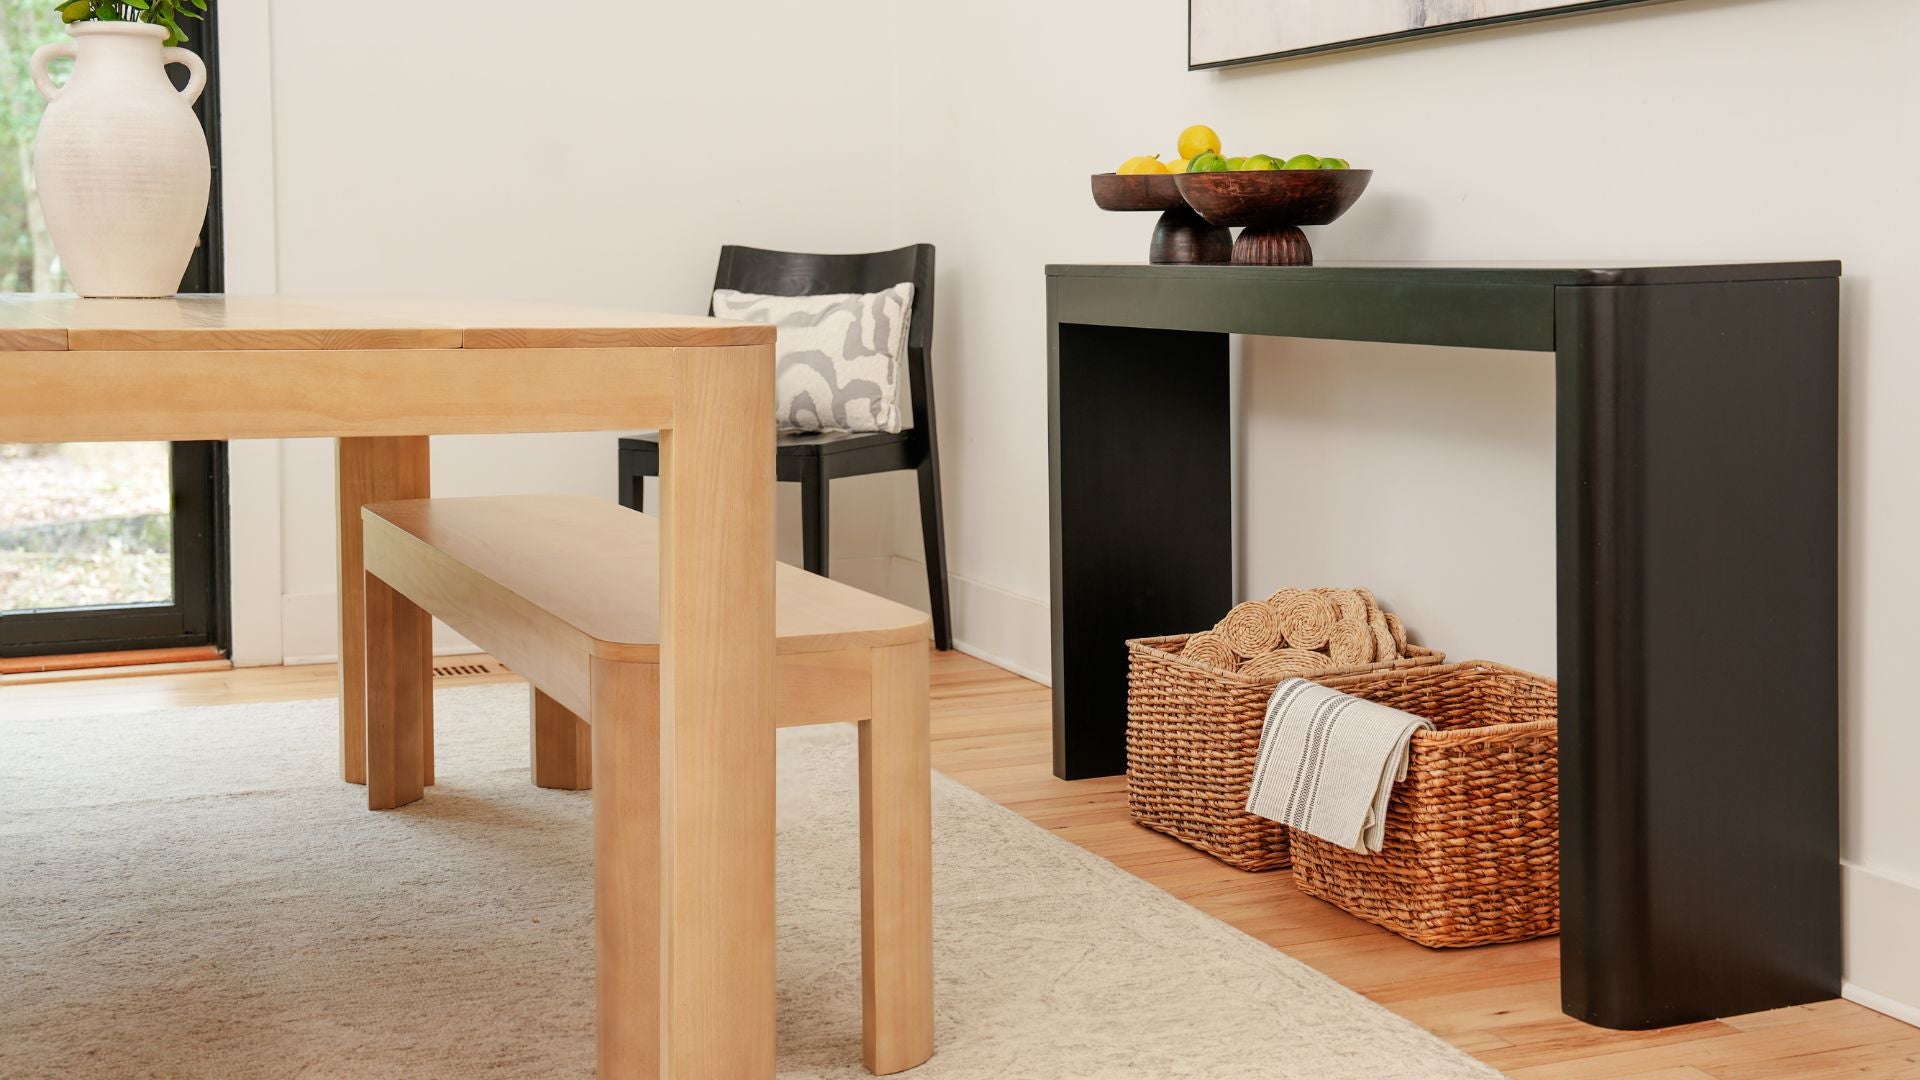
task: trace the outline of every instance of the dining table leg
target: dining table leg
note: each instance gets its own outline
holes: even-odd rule
[[[366,601],[361,512],[363,505],[385,501],[424,498],[430,495],[429,440],[427,436],[345,437],[336,440],[339,633],[339,675],[341,683],[340,748],[342,777],[349,783],[367,783],[366,727],[367,715],[367,646],[365,624]],[[417,667],[424,671],[431,667],[431,620],[420,620],[414,631],[394,638],[390,660],[395,668]],[[423,786],[433,784],[433,742],[430,679],[420,721],[423,743],[420,754]]]
[[[635,728],[631,685],[617,689],[599,680],[610,665],[596,663],[594,733],[599,1062],[602,1077],[634,1075],[741,1080],[769,1080],[774,1074],[774,564],[774,360],[771,345],[675,349],[672,424],[661,437],[661,607],[656,756],[632,745],[633,729],[611,730],[622,713]],[[656,854],[609,841],[637,826],[659,841]],[[645,806],[630,802],[636,792],[646,792]]]

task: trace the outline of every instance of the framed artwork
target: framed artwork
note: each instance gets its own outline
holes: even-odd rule
[[[1652,2],[1657,0],[1189,0],[1189,69],[1201,69],[1317,54],[1514,22]]]

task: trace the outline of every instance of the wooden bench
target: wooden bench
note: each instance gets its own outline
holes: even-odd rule
[[[677,970],[663,946],[669,919],[700,919],[703,890],[727,890],[728,881],[684,881],[671,874],[674,852],[662,849],[662,814],[675,803],[661,792],[660,697],[675,690],[661,681],[660,621],[659,530],[654,518],[595,499],[563,495],[380,502],[363,508],[368,663],[367,788],[370,809],[390,809],[418,800],[433,777],[430,673],[389,662],[395,635],[428,633],[435,614],[534,684],[531,745],[534,783],[550,788],[592,789],[600,1076],[663,1076],[660,1016],[664,980],[730,976]],[[859,728],[859,796],[865,1064],[876,1075],[912,1068],[932,1053],[932,983],[928,673],[930,619],[925,614],[783,564],[776,569],[777,633],[773,710],[779,726],[853,721]],[[738,786],[705,794],[714,800],[773,800],[744,777]],[[724,602],[699,617],[727,619]]]

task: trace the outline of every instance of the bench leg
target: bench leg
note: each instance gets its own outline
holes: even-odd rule
[[[372,574],[364,574],[364,639],[366,647],[365,758],[368,807],[372,810],[392,809],[421,799],[432,738],[430,726],[431,683],[427,657],[430,652],[431,619],[426,612]]]
[[[663,856],[661,745],[658,668],[650,665],[620,664],[594,659],[591,670],[591,746],[600,774],[593,792],[593,825],[598,1076],[664,1078],[670,1027],[663,1007],[666,986],[667,869]]]
[[[533,784],[542,788],[570,790],[586,790],[592,788],[591,735],[589,725],[581,718],[534,687],[531,705],[531,768]]]
[[[925,642],[872,650],[873,717],[859,725],[864,1042],[866,1068],[880,1076],[922,1065],[933,1053],[933,980],[928,646]]]

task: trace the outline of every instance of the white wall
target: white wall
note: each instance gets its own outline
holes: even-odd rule
[[[749,20],[724,5],[661,6],[604,33],[571,21],[542,33],[525,4],[479,0],[449,17],[420,8],[416,19],[376,0],[280,3],[222,9],[226,71],[227,159],[239,166],[228,193],[233,291],[416,293],[525,298],[703,313],[719,245],[730,242],[805,250],[869,250],[902,244],[890,214],[890,165],[849,168],[854,147],[820,138],[837,127],[883,139],[893,129],[895,105],[875,88],[887,40],[878,2],[846,2],[832,45],[876,58],[872,68],[832,64],[801,72],[788,61],[794,43],[820,39],[818,21],[801,6],[760,3]],[[258,583],[238,598],[236,637],[242,660],[327,659],[335,650],[332,446],[316,440],[243,448],[239,463],[263,499],[236,492],[235,507],[280,504],[280,521],[240,526],[238,573],[249,582],[280,581],[277,613],[261,599]],[[543,491],[615,496],[615,434],[434,439],[433,488],[446,495]],[[836,483],[833,544],[838,576],[870,586],[892,573],[891,482],[880,478]],[[798,488],[782,485],[783,556],[798,562]],[[459,647],[442,626],[438,645]]]
[[[1336,153],[1377,170],[1373,188],[1346,219],[1314,236],[1321,259],[1844,259],[1843,625],[1850,994],[1920,1020],[1920,787],[1905,779],[1920,750],[1905,680],[1920,541],[1920,428],[1905,421],[1920,385],[1914,192],[1919,6],[1910,0],[1691,0],[1326,58],[1208,73],[1184,71],[1185,5],[1156,0],[797,5],[649,6],[617,34],[573,23],[541,36],[521,6],[483,0],[450,19],[363,0],[321,4],[272,3],[270,116],[248,115],[271,151],[228,128],[229,211],[256,225],[231,241],[272,266],[233,287],[522,295],[698,311],[718,243],[854,250],[931,240],[941,249],[936,367],[957,635],[969,650],[1044,676],[1047,584],[1043,264],[1141,260],[1151,220],[1093,209],[1083,179],[1136,152],[1167,151],[1180,127],[1204,120],[1242,150]],[[1545,670],[1552,667],[1551,379],[1540,356],[1258,339],[1243,348],[1242,576],[1248,595],[1288,582],[1369,581],[1432,644]],[[254,461],[285,493],[281,517],[253,525],[255,560],[280,559],[287,655],[325,651],[330,640],[330,469],[318,444],[290,443]],[[440,491],[613,490],[608,436],[436,441],[435,483]],[[837,486],[841,552],[871,561],[859,579],[912,593],[920,545],[909,480],[879,478],[862,494]],[[1343,510],[1351,530],[1317,538],[1284,527],[1289,497]],[[335,46],[335,27],[378,27]]]
[[[956,590],[998,613],[1021,606],[1027,620],[977,621],[963,598],[958,635],[978,649],[1044,667],[1044,638],[1019,629],[1046,612],[1044,263],[1142,260],[1150,219],[1095,211],[1082,178],[1136,153],[1167,152],[1182,126],[1207,121],[1239,150],[1335,153],[1377,170],[1371,191],[1341,223],[1313,232],[1321,259],[1689,260],[1844,258],[1843,678],[1850,977],[1855,995],[1920,1021],[1920,787],[1909,780],[1920,738],[1905,674],[1918,635],[1909,610],[1920,595],[1919,427],[1907,420],[1919,393],[1915,188],[1920,5],[1908,0],[1692,0],[1317,59],[1207,73],[1183,71],[1185,5],[1147,0],[1045,4],[976,0],[902,7],[903,76],[919,122],[903,126],[903,161],[928,163],[902,191],[902,230],[941,245],[940,390]],[[1426,639],[1460,657],[1485,656],[1550,670],[1553,636],[1551,378],[1543,356],[1260,340],[1243,349],[1242,580],[1250,596],[1286,582],[1372,582]],[[1314,538],[1287,527],[1287,498],[1341,509],[1349,529]]]

